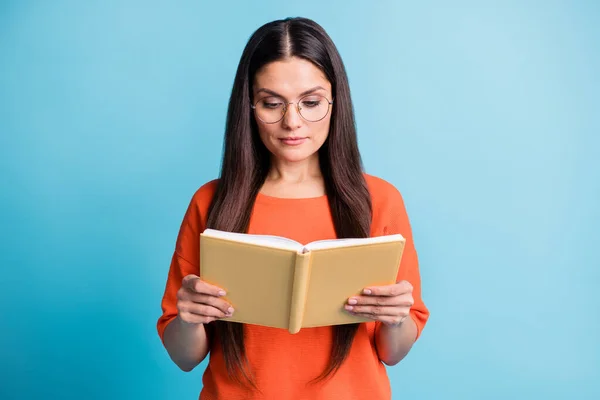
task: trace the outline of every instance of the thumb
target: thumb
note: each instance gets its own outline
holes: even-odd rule
[[[199,276],[192,274],[188,274],[190,275],[185,276],[182,281],[182,285],[183,287],[192,291],[195,291],[195,287],[197,282],[201,279],[200,278]]]
[[[191,274],[185,277],[184,276],[183,286],[187,289],[197,293],[211,295],[217,297],[223,296],[227,293],[220,288],[202,281],[200,277],[196,275]]]

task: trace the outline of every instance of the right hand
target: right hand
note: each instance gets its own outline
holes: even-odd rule
[[[182,286],[177,293],[177,307],[179,318],[184,322],[191,324],[205,324],[216,320],[222,318],[231,316],[233,312],[231,305],[221,298],[226,293],[220,288],[209,284],[201,280],[199,276],[191,274],[184,277],[182,281]]]

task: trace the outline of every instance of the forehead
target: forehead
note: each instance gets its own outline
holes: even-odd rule
[[[263,88],[274,91],[284,96],[292,97],[309,89],[316,86],[321,86],[329,92],[331,91],[331,85],[321,70],[311,62],[300,58],[290,58],[283,60],[273,62],[265,65],[256,73],[253,88],[254,93]]]

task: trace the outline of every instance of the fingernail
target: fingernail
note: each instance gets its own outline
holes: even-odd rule
[[[226,294],[226,292],[222,290],[221,289],[218,293],[219,296],[225,296]]]
[[[363,292],[364,294],[369,295],[372,293],[370,289],[364,289]]]
[[[348,300],[348,304],[354,305],[357,304],[357,300],[353,298],[352,298]]]
[[[348,305],[346,305],[345,308],[346,310],[350,311],[354,308],[352,306]]]
[[[227,314],[232,314],[234,311],[235,310],[231,307],[229,307],[227,311],[229,313]]]

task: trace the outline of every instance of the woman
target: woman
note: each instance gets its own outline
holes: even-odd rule
[[[421,298],[418,264],[410,227],[401,195],[390,183],[362,172],[349,87],[343,63],[331,39],[319,25],[308,19],[294,18],[271,22],[258,29],[251,37],[243,53],[237,70],[228,110],[223,161],[219,179],[206,183],[194,194],[181,225],[162,303],[163,313],[158,322],[158,332],[172,360],[183,370],[190,371],[210,353],[209,362],[203,377],[202,399],[389,399],[391,395],[385,365],[395,365],[407,354],[426,323],[429,313]],[[339,237],[364,237],[400,233],[407,239],[396,285],[366,288],[361,296],[349,298],[345,310],[374,320],[368,323],[304,329],[292,336],[286,330],[220,321],[236,312],[223,300],[224,291],[199,280],[199,234],[207,228],[231,231],[285,236],[302,243]]]

